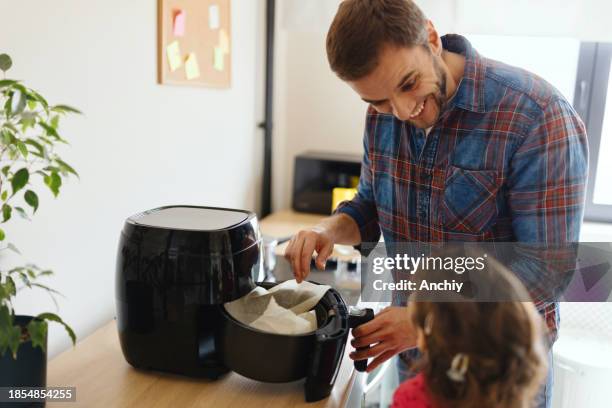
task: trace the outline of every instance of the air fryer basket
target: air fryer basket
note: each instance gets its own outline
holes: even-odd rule
[[[223,328],[220,334],[220,351],[224,365],[243,376],[256,380],[266,382],[288,382],[297,380],[307,376],[316,341],[317,331],[298,335],[285,335],[265,332],[246,325],[236,320],[222,307]],[[338,298],[342,302],[341,307],[346,309],[341,298],[334,296],[331,288],[314,308],[316,314],[319,329],[338,322],[340,331],[346,322],[341,322],[342,317],[333,312],[337,306]],[[349,331],[345,330],[340,339],[342,350]],[[267,289],[273,287],[276,283],[259,283]]]

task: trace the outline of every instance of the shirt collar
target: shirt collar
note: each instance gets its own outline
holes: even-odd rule
[[[454,97],[449,102],[449,107],[457,107],[476,112],[485,112],[484,87],[484,80],[486,68],[484,59],[472,47],[469,41],[462,36],[454,34],[449,34],[441,37],[442,45],[445,50],[463,55],[465,59],[464,73]]]

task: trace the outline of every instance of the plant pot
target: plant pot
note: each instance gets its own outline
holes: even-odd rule
[[[47,357],[46,352],[39,347],[33,348],[32,343],[29,341],[21,344],[17,352],[17,359],[13,359],[12,353],[7,352],[0,358],[0,387],[9,387],[13,388],[22,387],[46,387]],[[14,403],[0,402],[0,408],[13,408],[42,407],[46,406],[44,402],[30,403]],[[21,326],[25,326],[32,320],[32,316],[18,316],[15,316],[15,323]],[[46,351],[47,340],[45,338],[45,349]]]

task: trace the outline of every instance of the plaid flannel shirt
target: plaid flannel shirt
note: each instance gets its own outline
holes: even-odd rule
[[[588,153],[585,127],[569,102],[552,86],[534,74],[480,56],[465,38],[457,35],[442,36],[443,46],[446,50],[464,55],[466,60],[464,74],[456,93],[443,109],[439,119],[427,136],[424,131],[397,119],[393,115],[377,113],[372,107],[368,108],[364,138],[364,153],[358,193],[353,200],[342,203],[336,211],[352,217],[359,226],[362,242],[378,242],[381,232],[386,242],[504,241],[509,242],[561,243],[578,241],[584,206],[588,166]],[[556,339],[558,324],[558,305],[554,303],[539,304],[534,300],[547,322],[552,338]]]

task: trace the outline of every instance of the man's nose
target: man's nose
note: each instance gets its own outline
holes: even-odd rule
[[[394,116],[398,119],[402,121],[407,121],[414,110],[415,106],[416,107],[414,102],[408,101],[402,100],[404,101],[391,101],[392,112]]]

